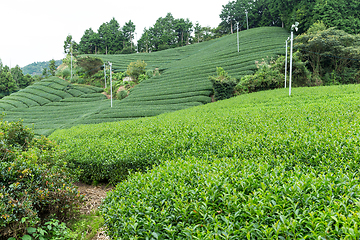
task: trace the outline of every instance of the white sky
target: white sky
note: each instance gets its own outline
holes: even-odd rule
[[[4,64],[13,67],[16,65],[23,67],[34,62],[47,61],[53,59],[58,60],[64,58],[63,49],[63,44],[68,34],[71,34],[76,42],[79,42],[85,30],[91,27],[95,32],[103,22],[109,22],[113,16],[119,23],[121,27],[130,20],[136,25],[137,39],[140,38],[144,28],[148,28],[154,25],[156,21],[159,17],[165,17],[169,11],[176,18],[187,18],[195,24],[198,20],[201,26],[217,27],[220,22],[219,14],[221,13],[222,5],[228,4],[229,0],[183,0],[179,1],[161,0],[102,0],[98,1],[90,0],[64,0],[60,1],[44,0],[1,0],[0,5],[0,58]]]

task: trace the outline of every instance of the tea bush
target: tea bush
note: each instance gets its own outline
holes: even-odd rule
[[[360,85],[308,88],[294,88],[290,98],[286,88],[244,95],[207,105],[149,118],[96,125],[80,126],[67,130],[59,130],[51,135],[51,139],[56,139],[64,149],[68,149],[68,159],[76,165],[86,168],[84,179],[107,179],[114,182],[123,180],[105,200],[102,210],[109,235],[115,239],[147,238],[170,239],[182,238],[189,239],[332,239],[359,238],[358,225],[360,188],[358,175],[360,150],[359,125]],[[147,173],[136,173],[127,178],[128,172],[147,171]]]
[[[28,227],[37,227],[44,223],[45,220],[51,217],[55,217],[62,221],[73,217],[76,213],[82,198],[76,188],[72,183],[76,179],[77,171],[69,171],[67,163],[63,161],[63,152],[59,150],[56,144],[44,137],[40,138],[35,138],[31,129],[22,126],[22,122],[1,122],[1,130],[0,134],[1,140],[0,185],[0,238],[19,237],[23,236],[26,232]]]

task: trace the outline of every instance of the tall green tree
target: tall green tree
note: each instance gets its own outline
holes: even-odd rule
[[[189,44],[191,40],[191,34],[193,26],[192,22],[188,19],[187,19],[179,18],[181,19],[176,19],[174,22],[174,29],[177,35],[177,46],[183,46]]]
[[[148,29],[144,28],[142,36],[140,38],[137,43],[138,47],[138,49],[140,52],[144,52],[148,53],[149,51],[149,47],[151,43],[149,37],[149,33],[150,31]]]
[[[100,52],[106,54],[112,54],[119,53],[123,49],[123,45],[122,44],[123,40],[121,31],[120,26],[116,19],[112,18],[109,22],[104,23],[100,26],[98,30],[99,40]]]
[[[1,72],[0,70],[0,97],[3,97],[10,94],[14,92],[18,89],[14,80],[10,72],[11,71],[4,71],[8,69],[8,67],[6,65]],[[7,68],[5,68],[6,66]]]
[[[237,2],[233,1],[231,1],[227,4],[222,6],[223,7],[220,16],[222,23],[220,23],[224,26],[229,26],[230,28],[230,32],[232,35],[234,27],[232,26],[235,24],[236,20],[237,12],[236,14],[235,3]]]
[[[78,49],[78,44],[73,40],[72,35],[68,35],[66,38],[66,40],[64,42],[64,47],[63,45],[64,51],[64,53],[68,53],[72,52],[73,54],[76,53],[77,53]]]
[[[124,49],[129,43],[132,50],[133,46],[133,43],[134,35],[136,27],[132,21],[130,19],[129,22],[125,23],[126,24],[122,27],[123,39],[123,45]]]
[[[85,54],[96,54],[99,44],[99,38],[97,33],[92,30],[92,28],[88,28],[84,33],[79,43],[79,52]]]
[[[55,73],[57,68],[56,63],[54,59],[53,59],[51,60],[50,60],[49,64],[49,68],[48,72],[53,76],[55,76]]]

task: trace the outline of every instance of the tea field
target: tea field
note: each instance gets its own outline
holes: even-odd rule
[[[68,152],[67,159],[75,166],[83,169],[82,181],[97,182],[106,180],[115,183],[121,181],[105,200],[101,209],[111,239],[359,239],[360,207],[360,162],[360,85],[346,85],[340,86],[305,88],[294,88],[290,98],[286,89],[280,89],[243,95],[231,99],[147,118],[93,125],[82,125],[56,131],[49,136]]]
[[[68,128],[80,124],[92,124],[104,122],[110,122],[147,117],[209,103],[211,103],[212,85],[208,77],[216,74],[216,67],[222,67],[233,77],[239,78],[244,75],[253,73],[256,68],[255,61],[259,61],[263,58],[275,56],[284,53],[284,43],[289,33],[282,28],[272,27],[265,27],[240,32],[240,53],[237,52],[236,34],[231,35],[210,41],[178,48],[152,53],[143,53],[126,55],[96,55],[106,61],[111,61],[115,71],[125,71],[129,63],[138,60],[143,60],[148,64],[147,69],[159,68],[161,75],[154,77],[142,82],[131,90],[130,95],[122,100],[114,100],[112,109],[110,106],[110,101],[102,94],[100,89],[77,85],[72,85],[58,78],[49,78],[0,100],[0,111],[5,112],[4,120],[13,121],[23,119],[25,125],[33,127],[37,135],[48,135],[57,129]]]

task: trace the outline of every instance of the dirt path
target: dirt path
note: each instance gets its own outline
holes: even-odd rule
[[[104,185],[102,186],[95,186],[89,185],[82,183],[77,183],[78,188],[80,192],[80,193],[85,195],[85,202],[83,206],[80,210],[81,214],[88,214],[92,213],[96,211],[100,205],[102,201],[106,196],[106,193],[113,189],[113,187],[109,187]],[[102,228],[92,239],[93,240],[108,240],[111,239],[107,236],[106,236],[105,232]]]

